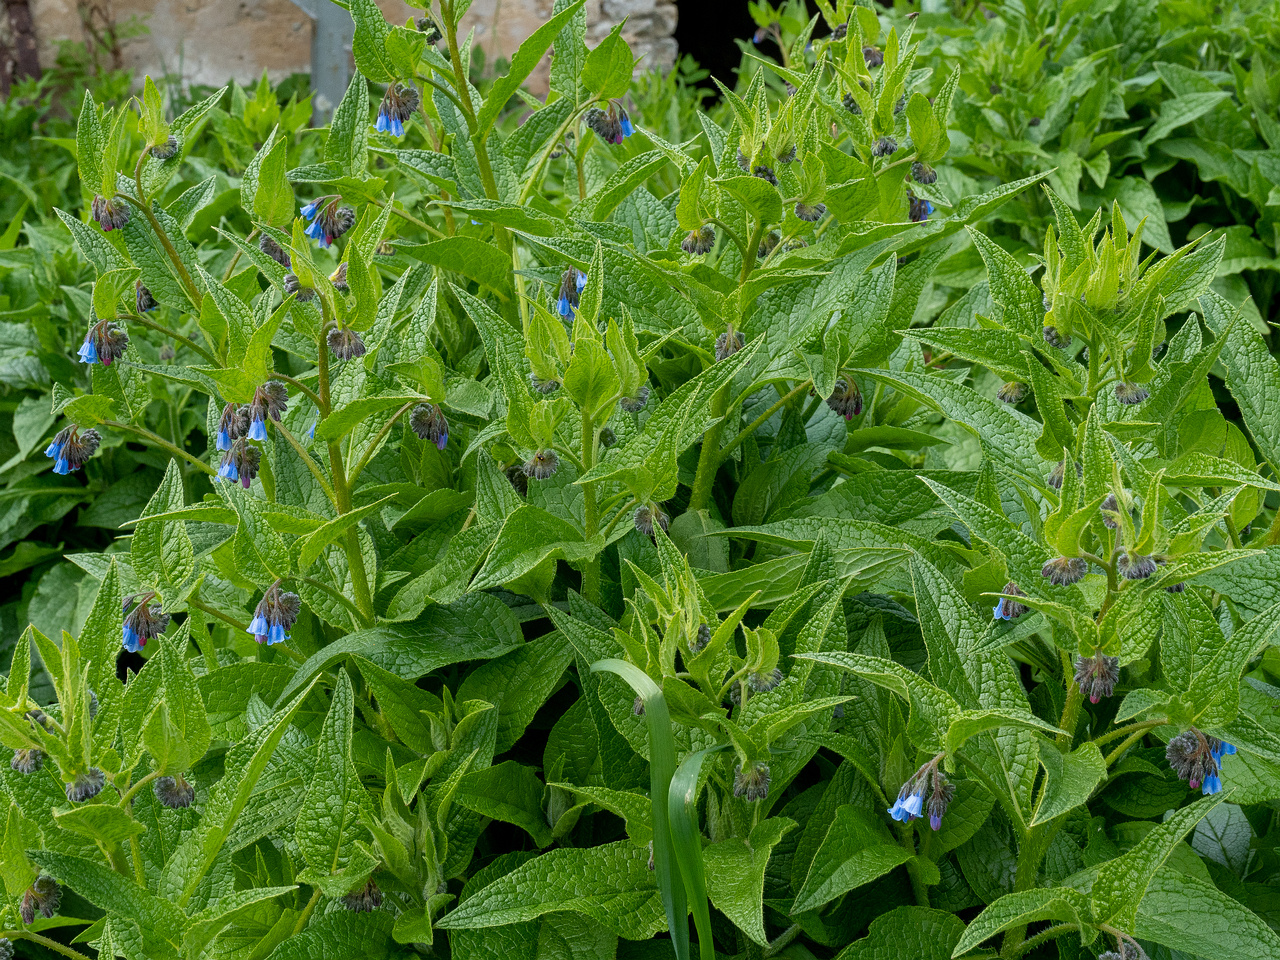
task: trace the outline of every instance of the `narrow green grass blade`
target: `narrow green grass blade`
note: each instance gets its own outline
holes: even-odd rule
[[[679,766],[672,779],[669,794],[669,820],[676,861],[680,869],[691,904],[698,937],[701,960],[716,960],[706,887],[703,854],[697,821],[696,800],[701,767],[705,758],[714,753],[727,749],[729,745],[721,745],[691,753]]]
[[[651,791],[654,867],[677,960],[690,960],[688,918],[688,902],[684,884],[677,875],[668,815],[669,808],[668,795],[676,764],[676,751],[669,711],[661,690],[642,670],[630,663],[617,659],[605,659],[591,665],[592,672],[604,671],[616,674],[629,684],[644,704],[650,749]]]

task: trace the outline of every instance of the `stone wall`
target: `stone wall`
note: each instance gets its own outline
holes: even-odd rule
[[[233,78],[243,83],[256,80],[265,68],[274,81],[310,69],[310,21],[291,0],[108,0],[118,24],[137,16],[149,30],[123,45],[124,65],[138,76],[172,74],[192,83],[219,85]],[[588,43],[593,46],[624,18],[628,18],[623,34],[641,59],[640,67],[670,67],[675,58],[676,0],[587,0]],[[554,0],[475,0],[463,23],[466,30],[475,28],[478,42],[490,57],[509,55],[549,16]],[[81,38],[75,0],[29,0],[40,44],[42,64],[52,63],[57,40]],[[415,12],[400,0],[377,0],[390,21],[402,23]],[[545,69],[533,77],[534,85],[545,84]]]

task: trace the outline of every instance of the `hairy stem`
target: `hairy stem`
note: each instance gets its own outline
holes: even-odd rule
[[[191,463],[210,475],[215,476],[217,471],[193,455],[183,450],[149,430],[134,425],[112,420],[107,420],[102,423],[107,428],[134,433],[166,451]]]
[[[196,352],[208,362],[214,365],[220,365],[218,359],[208,350],[189,338],[151,320],[140,314],[127,314],[118,318],[142,325],[174,340],[188,347]]]
[[[811,387],[813,381],[804,381],[783,396],[741,431],[727,444],[719,452],[719,459],[722,464],[727,456],[780,409],[785,406],[796,396]]]
[[[583,474],[589,472],[595,464],[597,436],[594,423],[590,414],[584,410],[581,417],[581,451]],[[583,483],[585,538],[590,541],[599,532],[599,513],[596,483]],[[588,602],[598,605],[600,601],[600,559],[598,555],[586,561],[582,571],[582,594]]]

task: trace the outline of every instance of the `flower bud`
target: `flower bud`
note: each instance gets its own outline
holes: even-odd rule
[[[842,378],[837,379],[833,393],[826,401],[828,407],[847,421],[861,414],[863,407],[863,398],[856,380]]]
[[[862,110],[860,105],[852,93],[846,93],[842,99],[842,103],[845,109],[850,113],[856,116],[862,116]]]
[[[719,362],[741,350],[745,345],[745,337],[741,332],[734,330],[731,325],[724,333],[720,334],[715,343],[715,360]]]
[[[347,361],[361,357],[366,353],[366,347],[361,337],[356,331],[346,328],[335,327],[329,331],[327,338],[328,346],[336,358],[343,361]]]
[[[1004,383],[997,393],[997,399],[1008,404],[1015,405],[1021,402],[1026,397],[1029,388],[1027,384],[1015,381]]]
[[[1028,612],[1028,608],[1025,604],[1003,597],[997,601],[993,611],[994,618],[1008,621],[1018,618]],[[1001,592],[1017,596],[1026,596],[1015,583],[1008,581]]]
[[[648,385],[641,385],[636,392],[634,397],[624,397],[619,400],[619,405],[622,410],[629,413],[639,413],[646,405],[650,395],[650,389]]]
[[[157,309],[158,303],[148,288],[142,285],[141,281],[136,281],[135,286],[135,304],[138,313],[146,313]]]
[[[927,811],[931,828],[934,832],[940,830],[942,818],[945,814],[954,796],[955,790],[954,784],[950,783],[941,770],[934,766],[932,776],[933,784],[929,799],[927,803]]]
[[[1040,117],[1036,116],[1028,119],[1028,126],[1034,128],[1039,127],[1042,121]]]
[[[716,238],[714,227],[709,224],[705,224],[697,230],[690,231],[681,242],[681,249],[687,254],[694,256],[704,255],[710,252],[714,246]]]
[[[877,68],[883,65],[884,61],[884,53],[874,46],[864,46],[863,49],[864,62],[869,69]]]
[[[769,167],[765,165],[756,165],[752,172],[752,176],[762,179],[769,183],[773,186],[777,187],[778,183],[775,172]]]
[[[1172,738],[1166,748],[1166,758],[1179,778],[1187,781],[1192,789],[1200,788],[1205,796],[1219,792],[1222,788],[1220,776],[1221,764],[1225,757],[1237,753],[1234,745],[1204,734],[1192,726],[1186,731]]]
[[[617,441],[617,437],[615,431],[611,428],[606,426],[600,430],[599,441],[604,448],[609,448],[615,445]]]
[[[78,352],[79,359],[87,364],[101,363],[106,367],[124,355],[129,341],[128,335],[120,324],[111,320],[99,320],[90,327]],[[142,304],[140,294],[138,304],[141,311]]]
[[[523,470],[526,477],[539,480],[546,480],[555,474],[558,468],[558,457],[553,450],[541,449],[535,453],[531,459],[524,464]]]
[[[41,750],[34,748],[16,749],[11,762],[11,768],[15,771],[25,775],[39,771],[43,766],[44,754]]]
[[[308,302],[314,299],[316,295],[314,289],[302,285],[298,277],[292,273],[287,273],[283,280],[283,289],[286,296],[295,296],[298,302]]]
[[[97,767],[92,767],[87,771],[77,775],[72,782],[65,784],[65,793],[69,802],[83,802],[97,796],[101,791],[105,783],[105,773]]]
[[[1117,570],[1125,579],[1134,580],[1149,578],[1157,569],[1157,559],[1148,555],[1140,555],[1127,550],[1123,550],[1118,553],[1116,560]]]
[[[936,170],[927,164],[916,161],[911,166],[911,174],[913,179],[918,183],[924,185],[931,185],[937,182],[937,174]]]
[[[291,259],[289,253],[282,248],[269,234],[263,233],[259,240],[259,249],[282,266],[287,270],[291,269]]]
[[[180,809],[190,807],[194,800],[195,788],[180,775],[176,777],[165,776],[158,778],[153,785],[153,792],[159,802],[170,809]]]
[[[816,222],[826,215],[827,209],[826,205],[822,203],[818,203],[811,205],[799,202],[795,205],[794,212],[798,219],[809,222]]]
[[[783,681],[783,672],[775,667],[772,671],[760,671],[749,674],[747,678],[747,684],[753,692],[761,693],[768,692],[776,688]]]
[[[908,191],[909,210],[908,208],[909,218],[912,222],[922,222],[928,218],[934,210],[933,204],[926,199],[918,197]]]
[[[12,960],[14,953],[12,942],[7,938],[0,938],[0,960]]]
[[[848,28],[848,21],[837,25],[830,36],[833,41],[843,40],[846,37]]]
[[[1065,586],[1073,584],[1082,579],[1087,572],[1088,568],[1087,562],[1081,558],[1074,558],[1061,557],[1047,561],[1042,567],[1041,575],[1057,586]]]
[[[1119,658],[1098,653],[1090,657],[1077,657],[1074,678],[1082,693],[1091,703],[1098,704],[1101,699],[1112,696],[1119,673]]]
[[[384,895],[371,877],[363,886],[350,892],[339,900],[346,909],[353,912],[362,913],[370,912],[381,907]]]
[[[267,589],[255,609],[254,616],[246,631],[254,635],[257,643],[270,645],[287,641],[289,637],[289,632],[297,620],[300,610],[300,597],[293,592],[281,592],[278,581]]]
[[[778,246],[781,241],[781,233],[777,230],[770,230],[762,239],[757,251],[757,258],[761,260],[766,259]]]
[[[1044,327],[1042,332],[1044,341],[1051,346],[1060,349],[1064,349],[1071,345],[1072,340],[1071,336],[1061,333],[1055,326],[1049,325]]]
[[[33,923],[37,912],[46,919],[51,919],[55,914],[60,904],[62,893],[60,886],[53,878],[47,875],[40,875],[24,893],[20,907],[20,914],[24,924],[29,925]]]
[[[750,158],[739,148],[736,154],[736,161],[740,169],[744,172],[749,172],[751,167]]]
[[[123,198],[115,197],[108,199],[97,194],[91,204],[91,214],[94,220],[99,223],[104,232],[122,228],[129,221],[131,212],[129,205]]]
[[[1065,461],[1059,461],[1055,468],[1046,478],[1046,483],[1052,488],[1056,490],[1061,490],[1065,477]],[[1082,468],[1081,464],[1077,462],[1075,466],[1077,478],[1082,476]]]
[[[269,418],[279,423],[282,415],[287,409],[288,395],[285,386],[279,381],[272,380],[256,388],[254,397],[249,406],[249,429],[247,435],[249,439],[263,441],[267,439],[265,421]]]
[[[645,707],[643,698],[637,695],[634,699],[633,704],[633,715],[638,717],[645,715]]]
[[[1119,509],[1118,502],[1114,493],[1109,493],[1101,504],[1099,509],[1102,516],[1102,522],[1108,529],[1117,530],[1119,525],[1117,519],[1111,514],[1119,514]]]
[[[320,198],[328,202],[314,201],[301,210],[303,217],[311,221],[305,231],[306,235],[320,242],[321,246],[328,247],[339,237],[349,230],[355,224],[355,210],[349,206],[340,205],[341,197],[335,196],[331,198]]]
[[[895,138],[888,136],[881,136],[874,144],[871,151],[873,157],[886,157],[891,155],[898,150],[898,144]]]
[[[261,452],[259,448],[243,439],[232,444],[231,448],[223,454],[216,479],[240,482],[244,489],[249,489],[252,481],[258,474],[261,461]]]
[[[663,532],[667,531],[669,524],[669,517],[656,503],[650,503],[639,506],[634,513],[634,523],[636,530],[646,537],[654,536],[655,527],[659,527]]]
[[[219,421],[216,443],[217,450],[222,451],[229,450],[233,442],[247,435],[249,427],[249,411],[247,406],[238,405],[234,403],[230,403],[225,406]]]
[[[738,766],[735,772],[733,792],[736,797],[742,798],[750,802],[758,801],[767,798],[771,779],[769,767],[761,762],[755,762],[744,769],[742,765]]]
[[[797,146],[793,143],[789,148],[779,154],[778,158],[778,162],[785,164],[789,164],[795,161],[797,154]],[[792,96],[795,92],[795,88],[788,84],[788,96]]]
[[[1149,391],[1142,386],[1122,381],[1115,386],[1115,395],[1118,402],[1125,405],[1135,405],[1141,403],[1150,397]]]
[[[177,138],[171,134],[167,138],[166,142],[162,144],[152,145],[148,147],[149,154],[156,159],[162,161],[170,159],[178,153],[179,145]]]
[[[448,439],[448,423],[439,406],[434,404],[418,404],[411,412],[409,420],[410,427],[420,439],[434,443],[438,450],[444,450]]]
[[[435,44],[444,37],[439,27],[431,16],[422,16],[415,18],[414,23],[416,30],[424,34],[427,44]]]
[[[164,612],[160,604],[151,602],[155,597],[154,593],[142,595],[134,595],[125,599],[124,604],[125,616],[123,622],[123,646],[127,651],[136,652],[150,640],[164,633],[170,621],[170,615]]]
[[[345,294],[350,292],[350,289],[347,277],[348,271],[348,262],[343,260],[329,277],[330,281],[336,290]]]
[[[701,652],[711,640],[711,631],[709,625],[702,623],[698,627],[694,639],[690,644],[690,651],[695,654]]]
[[[45,451],[46,456],[55,460],[53,472],[60,475],[79,470],[96,451],[101,441],[100,433],[93,429],[87,429],[82,434],[77,426],[71,425],[58,433]]]
[[[558,379],[551,378],[543,379],[539,377],[534,373],[530,371],[529,378],[531,388],[541,394],[546,395],[558,391],[562,385]]]

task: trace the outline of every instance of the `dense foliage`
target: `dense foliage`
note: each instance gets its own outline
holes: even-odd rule
[[[1276,4],[1098,0],[973,4],[916,17],[862,3],[758,5],[738,84],[705,112],[693,69],[633,81],[633,56],[617,30],[588,50],[583,0],[561,0],[500,76],[485,78],[457,24],[468,0],[445,0],[404,26],[388,24],[372,0],[351,0],[359,72],[326,129],[308,130],[309,102],[259,84],[180,102],[147,79],[136,100],[86,94],[71,136],[40,145],[75,152],[63,181],[26,196],[0,241],[0,374],[6,410],[0,539],[7,680],[1,701],[0,954],[167,958],[812,958],[1214,958],[1280,956],[1280,653],[1280,367],[1268,347],[1280,237],[1280,43]],[[550,51],[549,95],[521,89]]]

